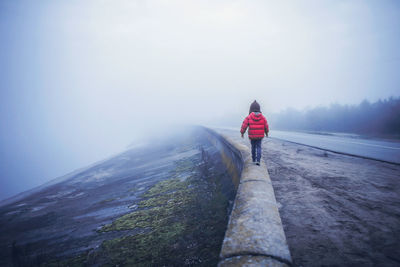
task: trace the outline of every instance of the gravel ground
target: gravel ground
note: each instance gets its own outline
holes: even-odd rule
[[[400,266],[400,166],[391,164],[333,153],[272,138],[265,138],[263,144],[263,158],[267,165],[280,209],[280,213],[287,239],[295,266]]]

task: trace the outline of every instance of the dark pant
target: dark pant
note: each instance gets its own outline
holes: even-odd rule
[[[260,162],[261,156],[261,149],[262,139],[258,139],[256,140],[251,140],[251,146],[252,158],[253,162],[258,161],[256,162]]]

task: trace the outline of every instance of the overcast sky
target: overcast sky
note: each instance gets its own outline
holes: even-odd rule
[[[0,0],[0,199],[37,185],[122,150],[126,145],[155,130],[161,135],[170,129],[167,123],[204,123],[233,114],[247,114],[250,102],[256,99],[261,103],[264,113],[277,112],[288,107],[303,108],[334,103],[355,104],[367,99],[371,101],[400,95],[400,1],[172,1],[98,0],[88,1],[60,0],[36,1]]]

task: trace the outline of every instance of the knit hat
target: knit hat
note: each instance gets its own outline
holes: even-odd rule
[[[253,112],[260,112],[260,107],[259,103],[255,100],[251,105],[250,107],[249,114]]]

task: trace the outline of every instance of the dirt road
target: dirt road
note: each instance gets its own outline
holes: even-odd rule
[[[263,158],[266,162],[280,208],[280,212],[284,228],[295,266],[400,266],[400,166],[376,161],[347,156],[271,138],[266,138],[263,143]]]

